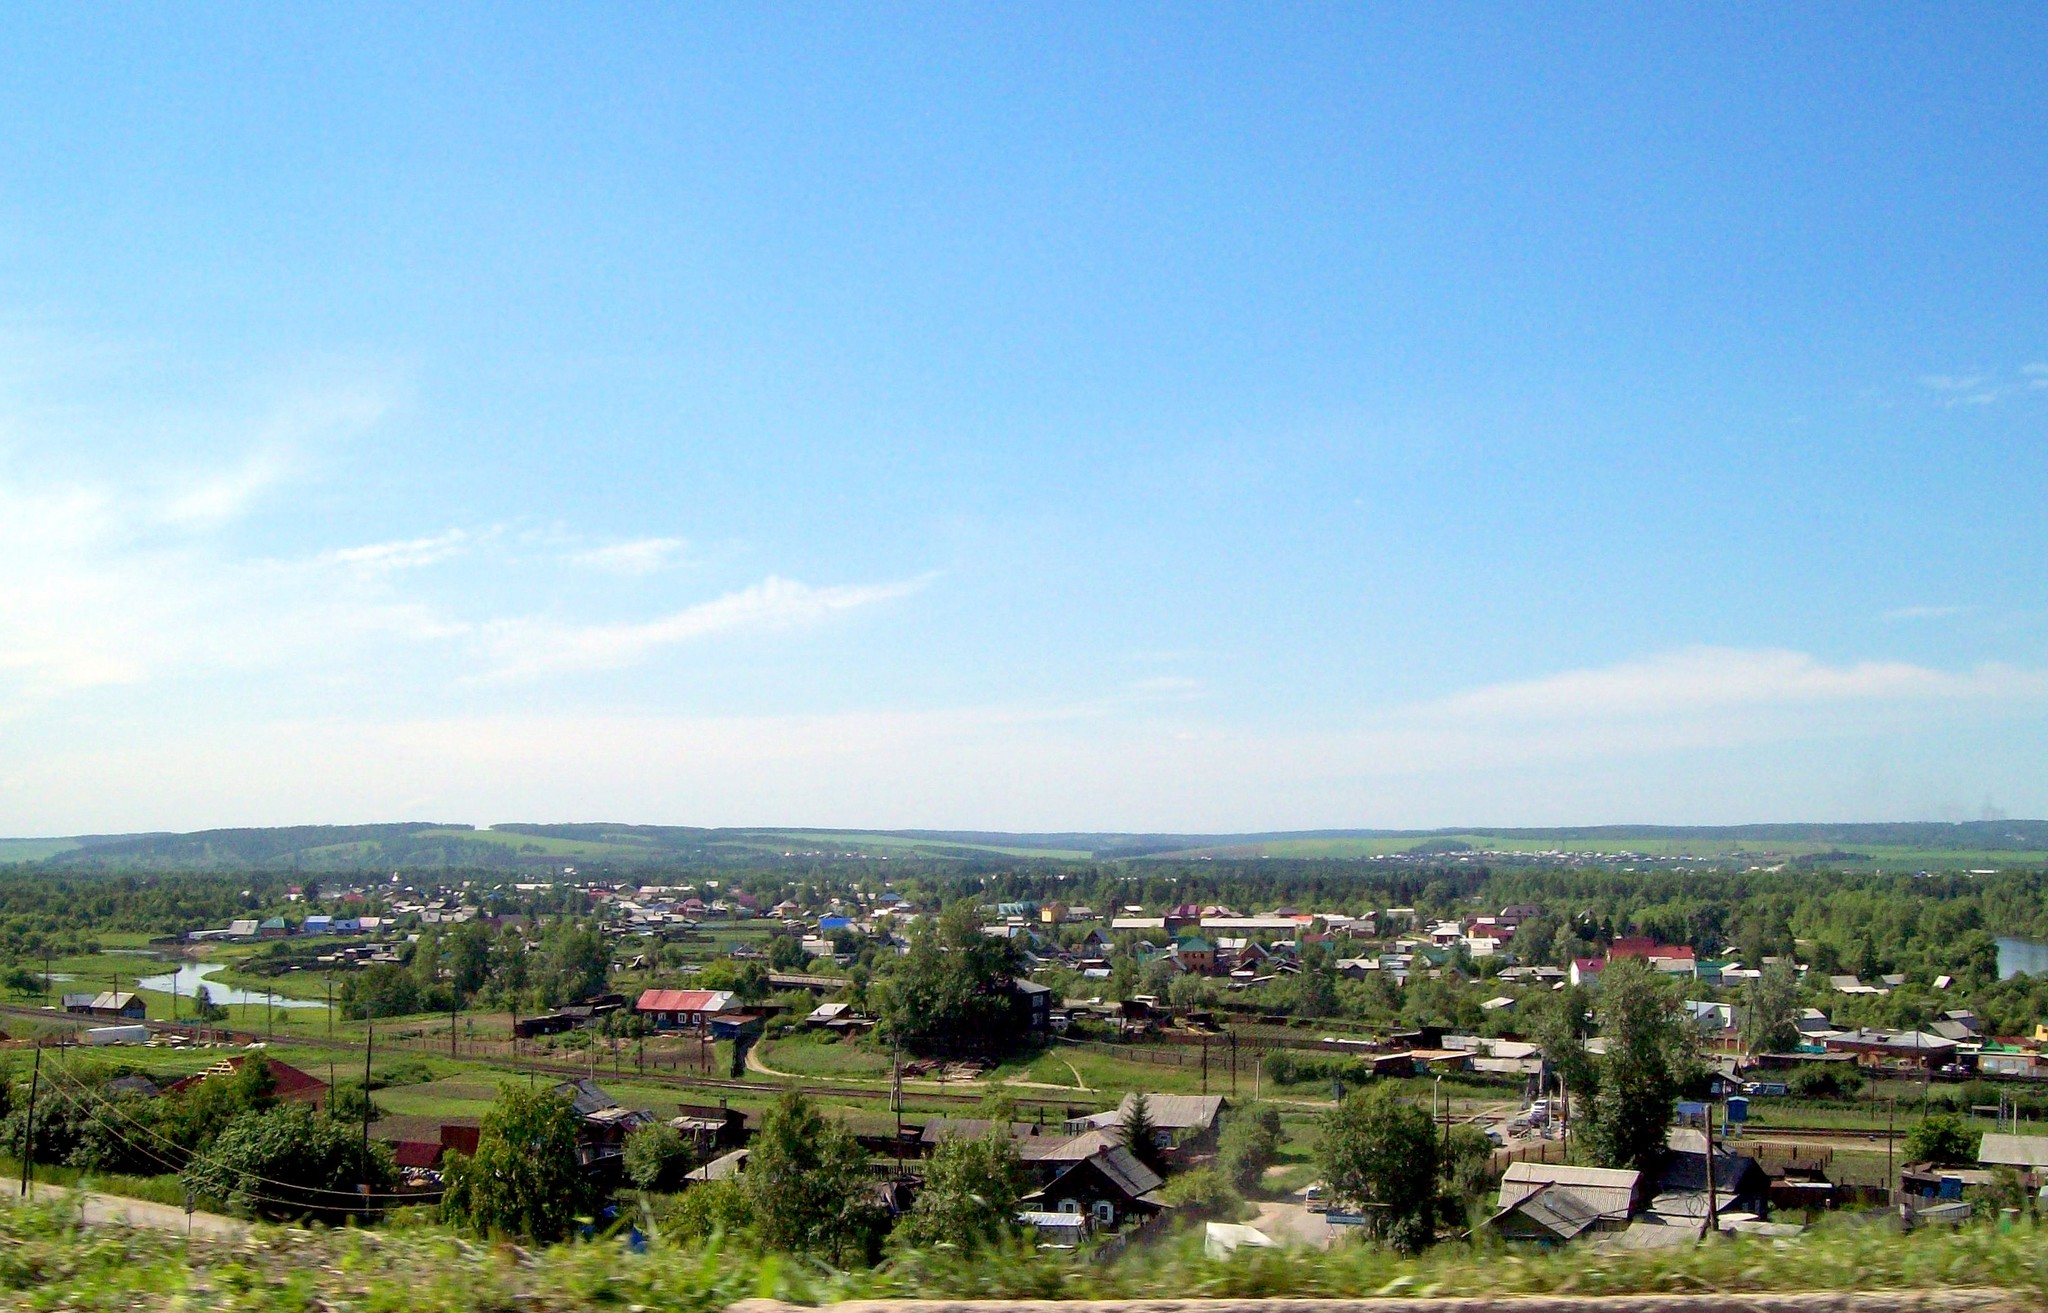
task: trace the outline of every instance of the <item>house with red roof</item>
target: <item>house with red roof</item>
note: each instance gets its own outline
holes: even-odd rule
[[[733,994],[729,991],[664,989],[646,989],[635,1003],[633,1011],[649,1019],[657,1029],[705,1029],[712,1019],[732,1008]]]
[[[281,1101],[305,1102],[318,1109],[326,1106],[330,1091],[325,1081],[277,1059],[265,1057],[274,1085],[274,1096]],[[172,1083],[165,1088],[166,1093],[186,1091],[215,1076],[230,1075],[239,1070],[247,1059],[244,1055],[225,1059],[202,1071]]]

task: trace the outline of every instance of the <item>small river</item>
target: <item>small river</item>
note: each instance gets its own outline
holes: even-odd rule
[[[2001,936],[1996,938],[1999,978],[2004,979],[2021,974],[2048,974],[2048,944],[2011,937]]]
[[[213,1003],[220,1005],[263,1005],[267,1002],[278,1008],[326,1008],[325,1002],[243,990],[237,987],[207,980],[208,976],[224,969],[222,964],[198,964],[188,963],[180,966],[176,972],[141,978],[138,982],[138,988],[165,993],[175,992],[180,998],[190,999],[195,997],[197,988],[204,984]]]

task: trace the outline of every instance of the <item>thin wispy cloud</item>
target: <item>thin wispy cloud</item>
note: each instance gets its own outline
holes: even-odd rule
[[[1135,680],[1128,686],[1131,693],[1142,698],[1165,699],[1188,699],[1199,697],[1205,687],[1202,682],[1191,677],[1176,675],[1161,675]]]
[[[1553,721],[1661,715],[1742,708],[1858,702],[1975,699],[2048,694],[2048,675],[1991,662],[1957,673],[1903,662],[1869,661],[1833,666],[1804,653],[1783,650],[1695,647],[1636,661],[1489,686],[1421,706],[1417,714],[1473,719],[1500,718]]]
[[[1975,608],[1961,605],[1917,605],[1894,608],[1883,613],[1881,619],[1887,622],[1905,622],[1949,618],[1969,613]]]
[[[529,679],[568,672],[612,670],[638,664],[659,651],[718,635],[789,628],[817,623],[832,616],[900,598],[924,588],[930,576],[882,584],[815,587],[793,580],[772,576],[758,584],[650,621],[600,625],[566,625],[538,619],[503,621],[490,627],[489,642],[500,658],[490,677],[503,680]]]
[[[199,527],[221,524],[247,512],[257,499],[287,476],[292,462],[282,449],[271,448],[251,452],[234,468],[180,481],[163,504],[159,518],[176,526]]]
[[[611,573],[632,576],[650,575],[679,564],[687,548],[685,540],[673,537],[647,537],[609,544],[574,553],[569,558],[574,564]]]
[[[1923,375],[1919,380],[1922,387],[1934,393],[1943,407],[1988,406],[2018,394],[2048,387],[2048,363],[2023,364],[2012,376],[1986,371],[1964,373]]]
[[[462,529],[452,529],[439,535],[369,544],[329,551],[320,558],[323,562],[369,571],[402,570],[417,569],[439,563],[463,552],[470,544],[471,536]]]

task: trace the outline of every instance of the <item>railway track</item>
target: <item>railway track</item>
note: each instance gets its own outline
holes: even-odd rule
[[[892,1096],[889,1088],[840,1082],[831,1078],[793,1077],[780,1080],[747,1081],[655,1069],[642,1069],[622,1063],[614,1070],[609,1063],[562,1062],[526,1057],[492,1055],[470,1057],[466,1060],[501,1069],[570,1078],[614,1077],[684,1090],[720,1093],[772,1094],[793,1087],[810,1094],[886,1103]],[[102,1018],[81,1017],[18,1005],[0,1004],[0,1016],[16,1016],[79,1031],[108,1023]],[[905,1100],[954,1106],[980,1106],[984,1093],[925,1089],[921,1082],[906,1082]],[[1066,1108],[1094,1100],[1078,1091],[1074,1100],[1002,1085],[1001,1089],[1017,1107],[1056,1109],[1064,1116]],[[295,1034],[279,1038],[277,1042],[349,1053],[360,1058],[365,1045],[341,1038]],[[446,1058],[446,1051],[432,1042],[379,1038],[378,1051]],[[206,1027],[206,1031],[236,1045],[267,1041],[263,1034],[222,1027]],[[143,1022],[155,1034],[192,1036],[196,1028],[191,1024],[151,1020]]]

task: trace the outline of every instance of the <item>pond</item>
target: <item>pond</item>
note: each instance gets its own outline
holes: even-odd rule
[[[267,999],[273,1006],[281,1008],[326,1008],[325,1002],[244,990],[234,986],[209,981],[205,978],[224,969],[222,964],[200,964],[188,963],[180,966],[176,972],[141,978],[138,982],[138,988],[165,993],[175,992],[181,998],[189,999],[195,997],[197,988],[204,983],[213,1002],[217,1005],[264,1005]]]
[[[1999,979],[2004,979],[2021,974],[2048,974],[2048,944],[2006,936],[1996,937]]]

